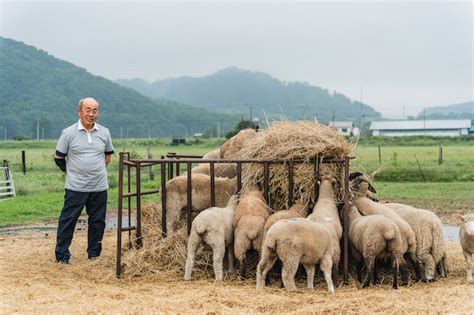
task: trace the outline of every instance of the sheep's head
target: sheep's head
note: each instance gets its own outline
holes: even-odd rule
[[[349,181],[350,179],[352,185],[358,193],[358,194],[363,196],[367,196],[368,192],[376,193],[376,192],[375,188],[371,185],[369,179],[365,175],[360,172],[354,172],[349,175]]]
[[[465,214],[467,215],[454,214],[453,217],[459,221],[463,222],[462,223],[462,226],[467,234],[471,236],[474,236],[474,214]]]
[[[326,181],[331,183],[334,190],[336,189],[338,182],[337,178],[334,174],[330,173],[325,173],[323,174],[322,174],[320,179],[322,184],[325,180]]]

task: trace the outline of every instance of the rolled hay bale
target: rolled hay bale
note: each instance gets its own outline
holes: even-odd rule
[[[236,135],[232,137],[223,144],[220,149],[220,155],[221,159],[235,159],[238,154],[245,146],[246,142],[254,137],[258,133],[253,129],[244,129],[240,131]]]
[[[308,162],[301,164],[294,164],[293,175],[294,187],[293,198],[307,205],[314,193],[314,164],[309,161],[318,157],[322,159],[341,159],[352,154],[355,144],[349,142],[335,129],[319,123],[307,121],[283,121],[274,123],[267,129],[262,130],[244,142],[241,150],[235,154],[237,159],[251,159],[259,161],[270,160],[282,160],[286,161],[303,160]],[[269,206],[274,210],[286,209],[289,195],[288,170],[288,163],[282,164],[269,164]],[[253,163],[243,165],[242,180],[244,190],[251,185],[258,184],[263,188],[264,172],[264,163]],[[325,165],[320,170],[325,171],[330,171],[340,178],[343,179],[343,169],[334,165]],[[338,188],[338,198],[342,198],[343,186]]]
[[[186,229],[185,219],[181,220],[178,229],[171,237],[165,238],[162,237],[162,212],[161,205],[154,203],[150,203],[142,206],[142,235],[143,243],[141,247],[137,248],[133,245],[129,251],[127,241],[122,248],[123,257],[122,255],[123,272],[126,277],[143,276],[157,274],[184,275],[184,268],[186,261],[188,236]],[[213,279],[213,271],[212,252],[208,251],[201,251],[196,258],[195,269],[193,272],[193,278],[198,279]],[[136,244],[133,239],[131,244]]]

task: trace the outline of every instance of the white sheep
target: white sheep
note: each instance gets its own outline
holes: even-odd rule
[[[237,167],[235,163],[214,163],[214,171],[215,177],[223,177],[232,178],[236,177],[237,173]],[[191,172],[194,174],[203,174],[211,176],[210,175],[210,164],[208,163],[202,163],[197,166],[193,168],[192,168]],[[186,176],[186,173],[184,173],[180,176]]]
[[[467,214],[465,215],[455,214],[454,217],[462,222],[459,232],[459,238],[460,242],[467,265],[467,276],[466,278],[469,282],[473,280],[472,275],[472,264],[474,252],[474,214]]]
[[[321,176],[321,180],[318,197],[318,200],[315,205],[312,212],[308,217],[309,220],[327,225],[333,232],[331,237],[333,244],[334,251],[332,272],[333,272],[332,278],[336,287],[337,285],[337,278],[340,259],[340,241],[342,237],[342,226],[340,220],[335,198],[335,186],[337,182],[336,178],[330,174],[325,174]]]
[[[288,210],[280,210],[270,215],[266,221],[264,227],[264,232],[263,234],[265,238],[265,236],[272,225],[278,221],[283,219],[294,218],[302,218],[306,217],[307,213],[307,208],[304,204],[300,203],[295,203]]]
[[[327,225],[301,218],[289,218],[291,219],[281,220],[277,222],[269,229],[262,246],[262,252],[261,259],[257,267],[257,281],[256,286],[257,290],[263,289],[267,273],[271,269],[278,258],[282,261],[282,280],[284,285],[287,290],[296,290],[294,278],[300,263],[306,268],[307,277],[307,284],[308,288],[313,288],[314,277],[315,273],[315,264],[319,263],[327,284],[329,292],[334,293],[334,286],[331,276],[334,252],[332,237],[333,231]]]
[[[169,237],[174,231],[174,223],[179,221],[182,211],[187,205],[187,184],[188,178],[186,174],[170,179],[166,184],[166,197],[167,217],[166,221],[167,233]],[[199,212],[207,208],[211,207],[210,178],[208,175],[200,174],[192,174],[192,198],[191,202],[193,211]],[[237,186],[237,182],[236,178],[232,179],[222,178],[215,178],[215,205],[218,207],[224,207],[228,202],[231,196],[236,192]]]
[[[220,148],[219,148],[206,153],[206,154],[203,155],[202,159],[205,160],[216,160],[220,159]]]
[[[356,188],[355,195],[352,202],[363,215],[382,215],[392,220],[396,223],[400,230],[402,238],[404,258],[408,260],[413,265],[415,270],[416,280],[421,280],[421,274],[418,258],[416,254],[416,239],[415,234],[411,226],[391,209],[367,198],[367,193],[369,189],[369,180],[364,176],[356,176],[351,179]],[[402,283],[405,285],[408,283]],[[401,264],[405,262],[404,260]]]
[[[195,260],[196,253],[199,247],[204,244],[210,247],[213,253],[213,264],[216,282],[223,280],[223,261],[226,248],[228,252],[229,273],[234,271],[233,240],[233,234],[234,230],[233,223],[234,212],[237,204],[237,196],[233,195],[225,208],[211,207],[199,213],[193,221],[187,247],[187,256],[184,280],[188,281],[191,280],[191,275]]]
[[[415,208],[407,205],[396,203],[385,203],[384,206],[389,207],[411,226],[415,234],[417,244],[416,248],[417,256],[424,268],[424,274],[425,280],[429,282],[434,280],[436,268],[437,264],[442,264],[441,272],[442,276],[446,276],[447,268],[445,265],[446,247],[443,235],[443,227],[439,218],[432,212],[427,210]]]
[[[351,205],[348,215],[349,223],[349,236],[351,247],[351,251],[357,263],[358,282],[362,282],[361,273],[363,264],[365,263],[367,273],[363,285],[364,289],[374,282],[375,270],[375,262],[386,257],[390,257],[392,261],[393,284],[393,288],[398,289],[398,272],[400,269],[403,282],[408,282],[407,266],[404,262],[402,249],[403,245],[399,228],[392,220],[380,215],[374,215],[362,216],[354,205]]]
[[[240,131],[234,136],[229,139],[221,146],[220,151],[220,159],[232,159],[236,157],[236,154],[242,150],[247,140],[254,137],[258,133],[254,129],[245,129]]]
[[[244,279],[246,271],[246,255],[247,251],[253,248],[260,253],[263,237],[264,224],[269,216],[269,210],[263,197],[263,193],[255,186],[249,186],[243,193],[239,201],[239,203],[235,211],[234,222],[235,229],[234,234],[234,251],[236,259],[239,261],[240,267],[240,277]]]

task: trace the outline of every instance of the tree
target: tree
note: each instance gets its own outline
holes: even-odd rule
[[[241,121],[237,123],[233,130],[230,131],[224,136],[228,139],[232,137],[237,134],[240,130],[251,128],[255,128],[255,124],[251,121],[247,120],[241,120]]]

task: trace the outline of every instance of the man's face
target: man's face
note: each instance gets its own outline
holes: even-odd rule
[[[92,127],[96,121],[99,113],[99,107],[97,103],[95,102],[89,101],[85,101],[81,104],[83,105],[77,109],[78,114],[80,118],[82,124],[86,127]]]

